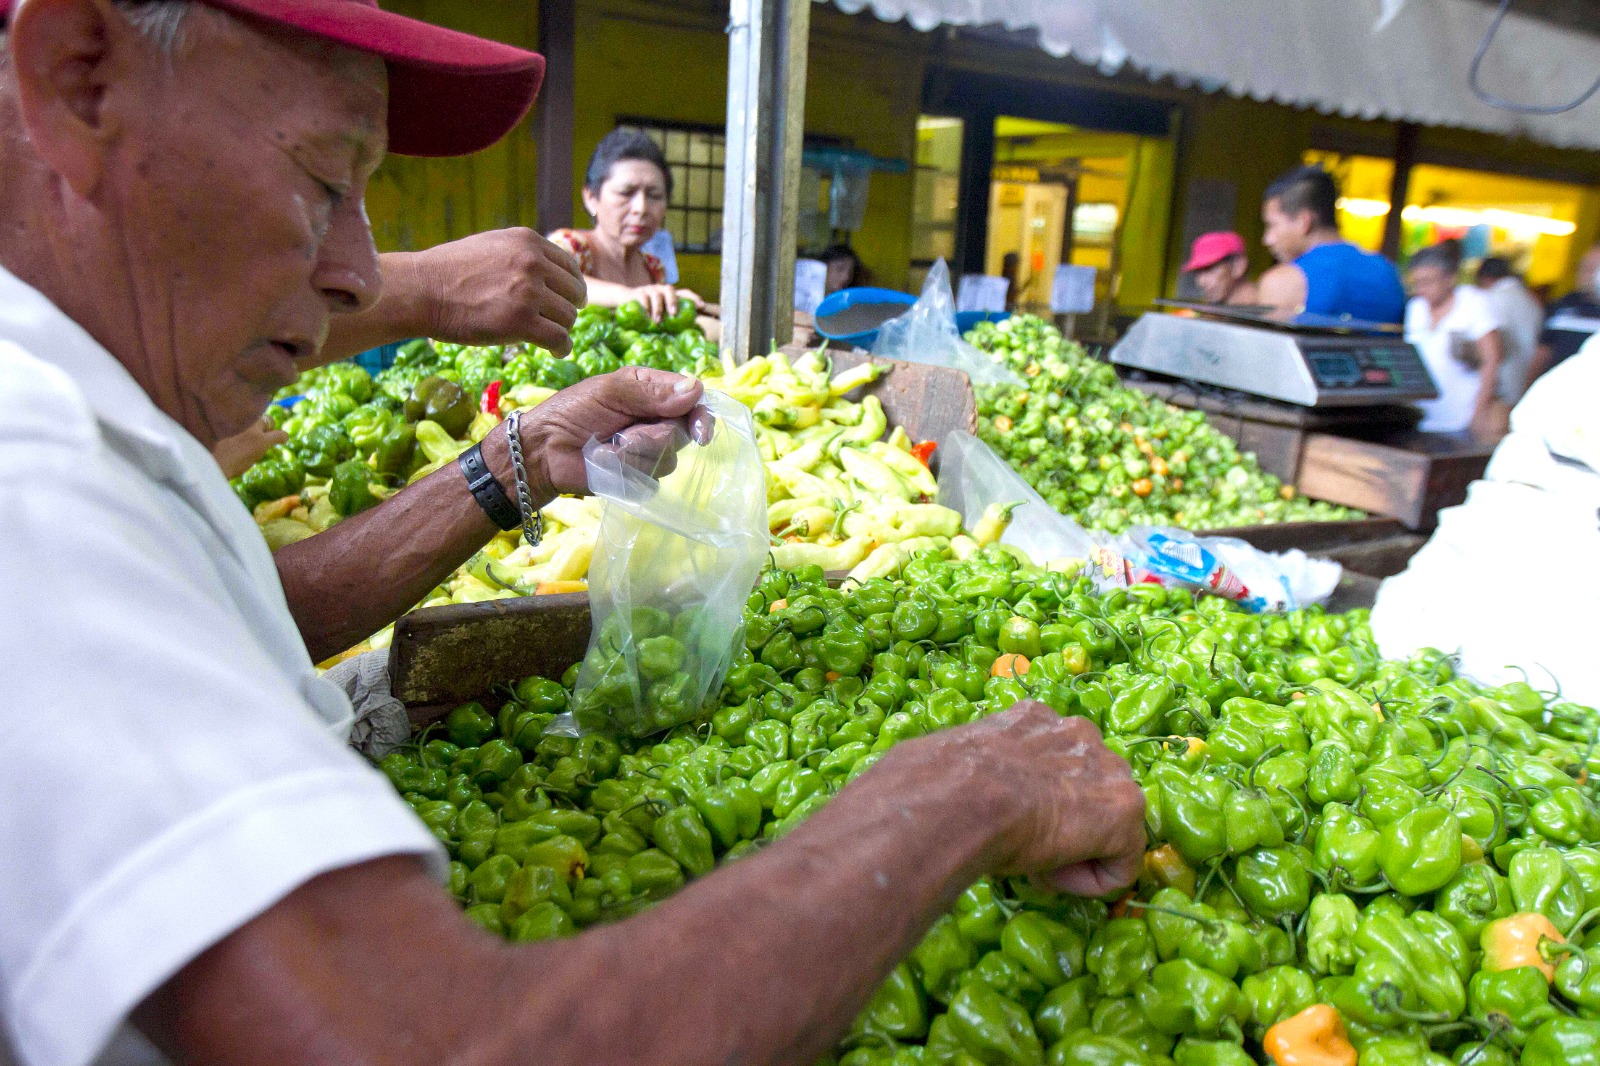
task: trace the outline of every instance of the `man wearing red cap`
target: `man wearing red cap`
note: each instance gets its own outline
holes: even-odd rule
[[[810,1061],[835,1041],[887,971],[978,873],[1039,874],[1064,890],[1099,895],[1132,881],[1143,853],[1142,792],[1089,724],[1032,704],[899,747],[784,840],[700,881],[644,915],[561,942],[508,946],[468,923],[438,884],[445,854],[384,780],[344,744],[353,710],[311,663],[385,624],[503,528],[529,517],[513,499],[585,491],[583,443],[621,433],[658,448],[679,422],[702,434],[697,381],[639,368],[585,381],[489,436],[481,449],[361,515],[272,557],[205,449],[249,423],[327,336],[331,319],[379,307],[382,277],[361,200],[384,149],[426,154],[473,151],[497,139],[525,113],[541,74],[537,56],[386,14],[362,0],[25,0],[0,39],[0,575],[0,667],[10,707],[0,754],[0,1063],[42,1066],[178,1061],[237,1064]]]
[[[1247,278],[1248,262],[1245,242],[1239,234],[1227,231],[1205,233],[1195,240],[1188,260],[1181,270],[1191,275],[1206,302],[1221,305],[1250,306],[1258,303],[1257,287]]]

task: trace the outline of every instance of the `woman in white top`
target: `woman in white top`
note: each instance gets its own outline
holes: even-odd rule
[[[1477,435],[1495,437],[1505,433],[1503,403],[1496,398],[1498,371],[1505,353],[1499,325],[1483,292],[1474,287],[1456,284],[1460,256],[1451,242],[1425,248],[1412,255],[1407,267],[1407,280],[1413,296],[1406,309],[1404,338],[1418,349],[1438,388],[1440,398],[1420,404],[1425,414],[1419,429],[1432,432],[1457,432],[1470,429]]]

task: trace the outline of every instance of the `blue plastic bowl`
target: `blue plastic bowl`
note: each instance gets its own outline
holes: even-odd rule
[[[908,308],[916,303],[916,298],[907,293],[876,287],[858,287],[838,291],[825,297],[815,312],[818,333],[832,341],[863,348],[870,349],[876,340],[878,329],[846,334],[829,332],[822,324],[822,320],[853,306],[879,304],[898,304]]]
[[[829,332],[822,324],[823,319],[853,306],[890,304],[902,305],[908,310],[916,301],[916,297],[899,291],[873,287],[858,287],[839,291],[826,297],[818,307],[815,315],[818,333],[830,340],[870,350],[877,338],[879,330],[875,329],[847,334]],[[984,321],[998,322],[1010,317],[1010,312],[963,311],[955,314],[958,332],[965,333],[978,323]]]

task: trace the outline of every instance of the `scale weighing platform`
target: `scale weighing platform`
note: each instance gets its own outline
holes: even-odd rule
[[[1164,306],[1180,308],[1191,314],[1145,313],[1109,353],[1113,364],[1229,389],[1310,408],[1378,406],[1437,398],[1435,385],[1415,348],[1403,340],[1397,327],[1326,316],[1302,315],[1288,322],[1265,317],[1260,310],[1158,300]]]

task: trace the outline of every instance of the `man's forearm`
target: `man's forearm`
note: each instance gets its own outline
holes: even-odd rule
[[[730,865],[634,920],[588,932],[535,967],[515,951],[499,984],[517,1022],[499,1030],[489,1054],[470,1058],[486,1065],[528,1061],[528,1050],[538,1045],[542,1063],[645,1062],[653,1064],[811,1063],[836,1042],[896,961],[904,957],[959,891],[986,868],[1001,819],[976,758],[952,777],[949,759],[934,765],[914,743],[896,751],[783,840],[781,844]]]
[[[347,358],[381,346],[432,334],[433,316],[438,300],[415,253],[383,253],[379,258],[384,287],[378,302],[361,314],[339,314],[332,316],[328,339],[315,355],[296,361],[301,371]]]
[[[323,533],[280,549],[274,557],[290,608],[315,663],[352,646],[397,619],[476,552],[498,531],[472,496],[456,463],[452,462],[377,506],[337,524]],[[503,423],[483,441],[484,459],[508,492],[513,485]],[[549,494],[534,487],[536,508],[548,502]]]

